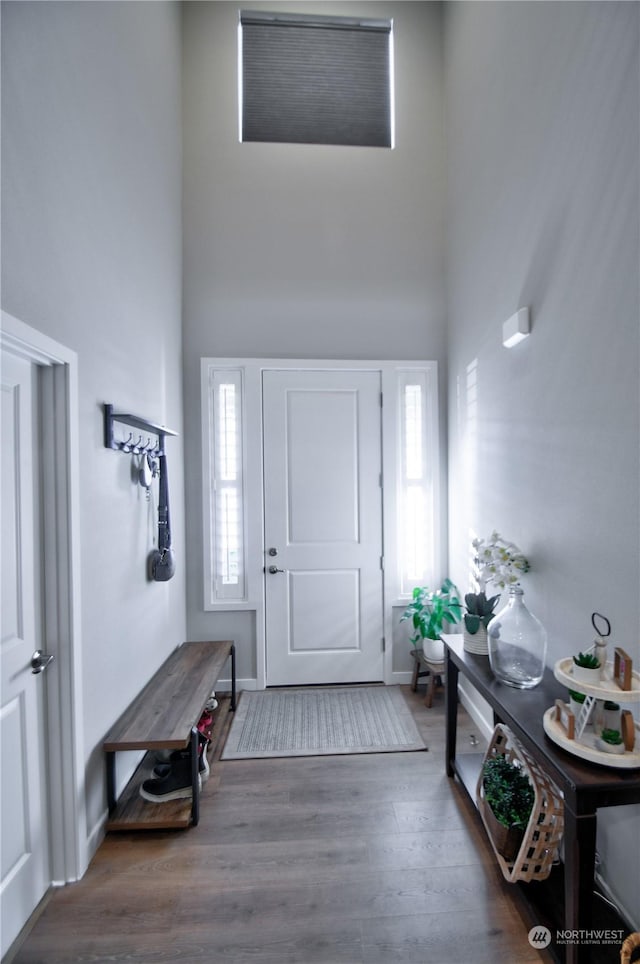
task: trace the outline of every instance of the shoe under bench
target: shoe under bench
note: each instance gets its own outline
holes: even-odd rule
[[[106,759],[107,793],[109,814],[106,830],[140,830],[177,829],[197,825],[199,818],[199,795],[198,722],[227,662],[231,660],[231,711],[236,709],[236,676],[235,647],[233,641],[185,642],[176,648],[110,730],[103,743]],[[116,797],[116,752],[142,750],[150,751],[184,749],[191,746],[192,797],[156,803],[146,801],[139,794],[140,783],[148,777],[153,766],[152,754],[146,755],[120,796]]]

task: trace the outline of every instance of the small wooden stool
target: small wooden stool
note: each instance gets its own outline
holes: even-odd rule
[[[410,652],[414,662],[411,686],[412,691],[416,693],[419,678],[427,676],[425,699],[424,703],[428,708],[432,707],[434,689],[437,678],[442,686],[445,675],[445,662],[427,660],[423,651],[415,648]]]

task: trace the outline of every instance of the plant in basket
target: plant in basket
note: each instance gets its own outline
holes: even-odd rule
[[[495,821],[489,821],[495,846],[499,853],[508,861],[515,860],[527,827],[535,800],[535,792],[526,774],[504,755],[497,755],[484,761],[482,783],[484,800]]]

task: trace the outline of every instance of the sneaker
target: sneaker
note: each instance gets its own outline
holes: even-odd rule
[[[192,785],[190,759],[186,758],[175,761],[171,767],[170,772],[164,777],[145,780],[142,784],[139,791],[142,798],[148,801],[158,803],[178,799],[192,797]],[[199,789],[202,782],[199,774],[198,779]]]
[[[167,776],[171,771],[173,764],[177,761],[184,759],[190,760],[190,749],[173,751],[168,762],[160,762],[155,765],[152,772],[154,778],[161,779]],[[199,774],[201,779],[201,783],[205,783],[208,779],[210,774],[210,769],[207,757],[207,752],[208,741],[202,746],[199,758]]]
[[[157,779],[161,779],[169,774],[173,765],[176,761],[185,759],[191,761],[191,747],[185,747],[184,750],[174,750],[167,756],[160,756],[160,754],[156,754],[157,763],[154,767],[151,775]],[[198,769],[202,783],[206,783],[209,778],[209,762],[207,759],[207,749],[209,745],[209,740],[204,739],[200,732],[198,750],[200,757],[198,761]]]

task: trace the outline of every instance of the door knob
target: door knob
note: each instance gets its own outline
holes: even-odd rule
[[[31,660],[32,674],[39,674],[43,672],[54,659],[54,655],[44,653],[40,650],[36,650],[33,654]]]
[[[271,574],[281,573],[285,571],[285,570],[279,568],[274,565],[272,565],[268,567],[268,572]]]
[[[274,557],[277,555],[277,550],[275,547],[271,547],[268,551],[269,556]]]

